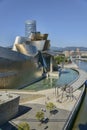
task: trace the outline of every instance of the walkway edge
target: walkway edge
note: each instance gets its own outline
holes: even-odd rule
[[[76,117],[78,111],[83,100],[86,93],[86,88],[84,84],[82,90],[82,91],[79,97],[72,110],[70,113],[70,114],[67,120],[66,121],[65,126],[64,124],[63,130],[70,130],[72,127],[74,121]]]

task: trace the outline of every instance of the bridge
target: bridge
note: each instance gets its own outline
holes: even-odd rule
[[[87,61],[87,58],[75,58],[76,60]]]
[[[84,71],[80,69],[75,69],[79,72],[79,76],[78,79],[70,84],[70,88],[71,86],[73,88],[73,92],[74,91],[78,89],[83,85],[84,85],[84,84],[87,79],[87,72]]]

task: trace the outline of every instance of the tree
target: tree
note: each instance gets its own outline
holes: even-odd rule
[[[54,57],[55,62],[58,64],[63,63],[61,62],[65,62],[65,60],[66,60],[64,55],[60,55],[62,56],[58,56]]]
[[[28,123],[26,122],[22,122],[18,124],[18,130],[30,130],[30,127]]]
[[[44,112],[40,111],[36,113],[36,118],[40,121],[42,121],[44,117]]]
[[[50,102],[46,104],[46,107],[49,111],[50,109],[50,113],[53,109],[54,111],[54,109],[56,106],[51,102]]]

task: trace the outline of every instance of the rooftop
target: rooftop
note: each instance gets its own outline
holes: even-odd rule
[[[12,94],[7,92],[0,92],[0,104],[2,104],[6,102],[10,101],[20,96],[16,94]]]

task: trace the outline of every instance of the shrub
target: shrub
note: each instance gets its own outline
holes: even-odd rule
[[[44,117],[44,113],[41,111],[40,111],[36,113],[36,117],[39,121],[43,121],[42,120]]]
[[[30,130],[30,127],[28,123],[26,122],[22,122],[18,124],[18,130]]]

